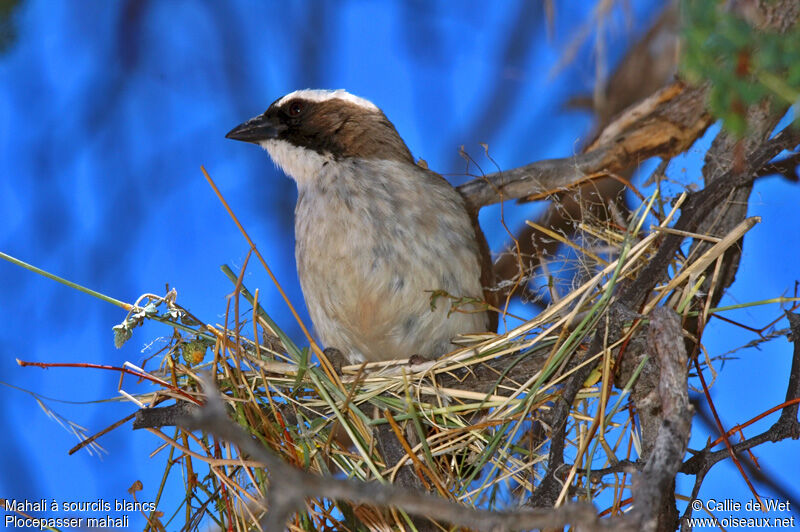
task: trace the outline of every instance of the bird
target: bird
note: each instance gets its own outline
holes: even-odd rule
[[[337,349],[352,363],[407,359],[415,355],[431,360],[455,349],[452,338],[465,333],[495,332],[498,316],[491,308],[493,277],[489,248],[477,220],[477,213],[445,178],[417,163],[393,124],[374,103],[343,90],[302,90],[294,91],[274,101],[265,112],[233,128],[225,138],[256,144],[265,149],[275,164],[297,183],[298,195],[295,211],[296,263],[304,299],[315,330],[324,346]]]

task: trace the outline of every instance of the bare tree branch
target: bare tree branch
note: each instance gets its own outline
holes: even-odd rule
[[[794,348],[791,369],[785,398],[787,402],[800,397],[800,314],[787,312],[785,313],[790,324],[791,332],[791,338],[794,344]],[[779,419],[778,423],[782,423],[795,427],[796,432],[800,426],[798,423],[798,409],[800,405],[794,404],[784,409]],[[795,434],[792,438],[797,438],[800,434]]]
[[[704,109],[705,90],[690,87],[676,81],[629,109],[607,127],[587,152],[570,157],[538,161],[522,167],[490,174],[461,185],[458,189],[473,210],[504,200],[524,198],[529,200],[541,198],[588,180],[619,172],[654,156],[671,157],[684,151],[712,124],[712,118]]]
[[[669,309],[660,306],[650,314],[651,321],[648,333],[648,349],[656,358],[660,371],[658,390],[661,422],[652,451],[641,473],[634,477],[634,508],[632,516],[637,518],[642,531],[671,531],[677,528],[678,512],[675,506],[675,475],[680,467],[688,443],[693,411],[688,398],[688,383],[687,360],[679,316]]]
[[[798,175],[798,166],[800,166],[800,153],[795,153],[782,159],[769,164],[762,169],[758,174],[763,176],[774,175],[779,175],[791,182],[800,182],[800,175]]]

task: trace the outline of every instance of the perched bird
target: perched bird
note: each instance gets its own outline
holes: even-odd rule
[[[375,104],[342,90],[299,90],[279,98],[262,114],[234,128],[225,137],[261,145],[280,168],[298,183],[298,199],[295,211],[296,253],[297,267],[306,304],[319,338],[326,347],[336,347],[352,362],[390,360],[418,355],[432,359],[454,349],[451,338],[462,333],[483,332],[496,329],[496,315],[484,309],[484,287],[494,284],[488,250],[475,213],[469,213],[461,195],[443,177],[418,165],[394,126]]]

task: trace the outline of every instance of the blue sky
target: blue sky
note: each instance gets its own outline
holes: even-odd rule
[[[492,172],[479,143],[485,142],[500,168],[512,168],[538,159],[570,155],[591,130],[591,115],[563,107],[568,98],[591,92],[596,74],[591,35],[572,62],[555,77],[549,74],[589,14],[586,4],[558,1],[551,33],[540,2],[410,2],[104,2],[59,3],[29,0],[14,12],[17,38],[0,59],[0,250],[128,303],[144,292],[163,293],[166,283],[178,290],[178,301],[208,322],[221,322],[231,285],[218,269],[221,264],[241,265],[248,249],[200,173],[200,164],[207,168],[261,250],[291,298],[305,312],[294,265],[292,215],[296,193],[293,182],[276,171],[264,152],[223,138],[233,126],[261,112],[276,98],[296,88],[345,88],[378,104],[394,123],[414,154],[458,184],[463,181],[464,163],[457,153],[461,145]],[[171,331],[157,324],[144,326],[120,351],[113,347],[111,328],[125,317],[121,310],[2,261],[0,273],[0,380],[53,398],[90,403],[47,402],[52,409],[94,433],[133,411],[133,405],[118,399],[118,374],[90,370],[20,368],[14,359],[54,362],[139,363],[157,349]],[[1,386],[4,460],[0,460],[0,498],[69,500],[127,499],[126,489],[137,479],[145,483],[144,501],[157,490],[164,454],[148,457],[161,442],[145,431],[132,432],[127,424],[99,440],[109,453],[100,459],[83,452],[66,456],[76,439],[48,418],[28,394]],[[800,186],[771,177],[757,183],[749,210],[763,220],[745,239],[742,267],[723,305],[791,294],[798,272]],[[712,394],[729,427],[783,401],[792,345],[780,337],[759,349],[743,350],[723,367]],[[660,2],[633,1],[630,24],[619,14],[607,26],[609,60],[613,64],[653,17]],[[756,451],[764,470],[788,482],[800,468],[797,442],[764,445]],[[704,496],[746,501],[752,497],[731,463],[714,467],[704,486]],[[716,355],[755,339],[753,334],[715,320],[705,334],[706,347]],[[704,148],[702,142],[669,168],[674,178],[698,182]],[[265,274],[251,267],[245,282],[275,309],[283,307]],[[725,314],[749,324],[765,324],[781,314],[776,305]],[[481,213],[494,252],[505,241],[496,206]],[[543,205],[507,206],[507,218],[516,224],[536,216]],[[709,433],[696,424],[691,443],[700,448]],[[287,314],[282,327],[299,342],[301,334]],[[126,378],[128,392],[149,389]]]

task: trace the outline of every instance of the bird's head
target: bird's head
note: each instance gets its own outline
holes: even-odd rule
[[[393,125],[379,108],[367,100],[353,95],[343,90],[299,90],[286,95],[272,103],[264,113],[251,119],[228,132],[227,138],[258,144],[268,152],[275,163],[300,184],[306,183],[314,179],[325,164],[349,158],[392,160],[413,163],[413,157]]]

